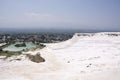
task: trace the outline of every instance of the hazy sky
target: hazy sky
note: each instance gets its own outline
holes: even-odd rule
[[[29,28],[33,28],[38,29],[42,28],[49,29],[83,29],[90,30],[88,29],[95,30],[107,30],[120,31],[120,0],[0,0],[0,28],[22,28],[20,29]]]

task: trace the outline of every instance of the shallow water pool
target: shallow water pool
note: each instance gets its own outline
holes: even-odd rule
[[[3,49],[5,51],[21,51],[26,49],[35,48],[36,48],[36,45],[31,42],[26,42],[25,45],[26,43],[26,47],[17,47],[15,46],[17,43],[9,45],[9,46]]]

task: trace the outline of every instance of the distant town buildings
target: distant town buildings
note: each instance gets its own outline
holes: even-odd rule
[[[58,33],[54,34],[56,33],[52,34],[53,33],[49,34],[0,34],[0,43],[6,42],[7,43],[11,42],[12,41],[26,42],[40,42],[44,43],[48,42],[52,43],[53,42],[63,41],[69,39],[74,35],[70,34],[56,34]]]

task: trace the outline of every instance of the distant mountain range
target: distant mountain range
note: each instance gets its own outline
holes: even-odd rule
[[[89,32],[90,33],[94,32],[92,33],[97,32],[120,32],[119,30],[100,30],[86,29],[58,29],[52,28],[42,29],[38,28],[40,29],[33,29],[35,28],[31,29],[27,29],[13,28],[0,28],[0,33],[76,33],[77,32],[84,33],[88,32],[87,33]]]

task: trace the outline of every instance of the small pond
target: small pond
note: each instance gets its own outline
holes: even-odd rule
[[[17,41],[17,43],[9,45],[9,46],[3,49],[5,51],[21,51],[26,49],[35,48],[36,48],[36,45],[31,42],[26,42],[25,44],[27,45],[24,47],[16,47],[15,45],[19,43]]]

